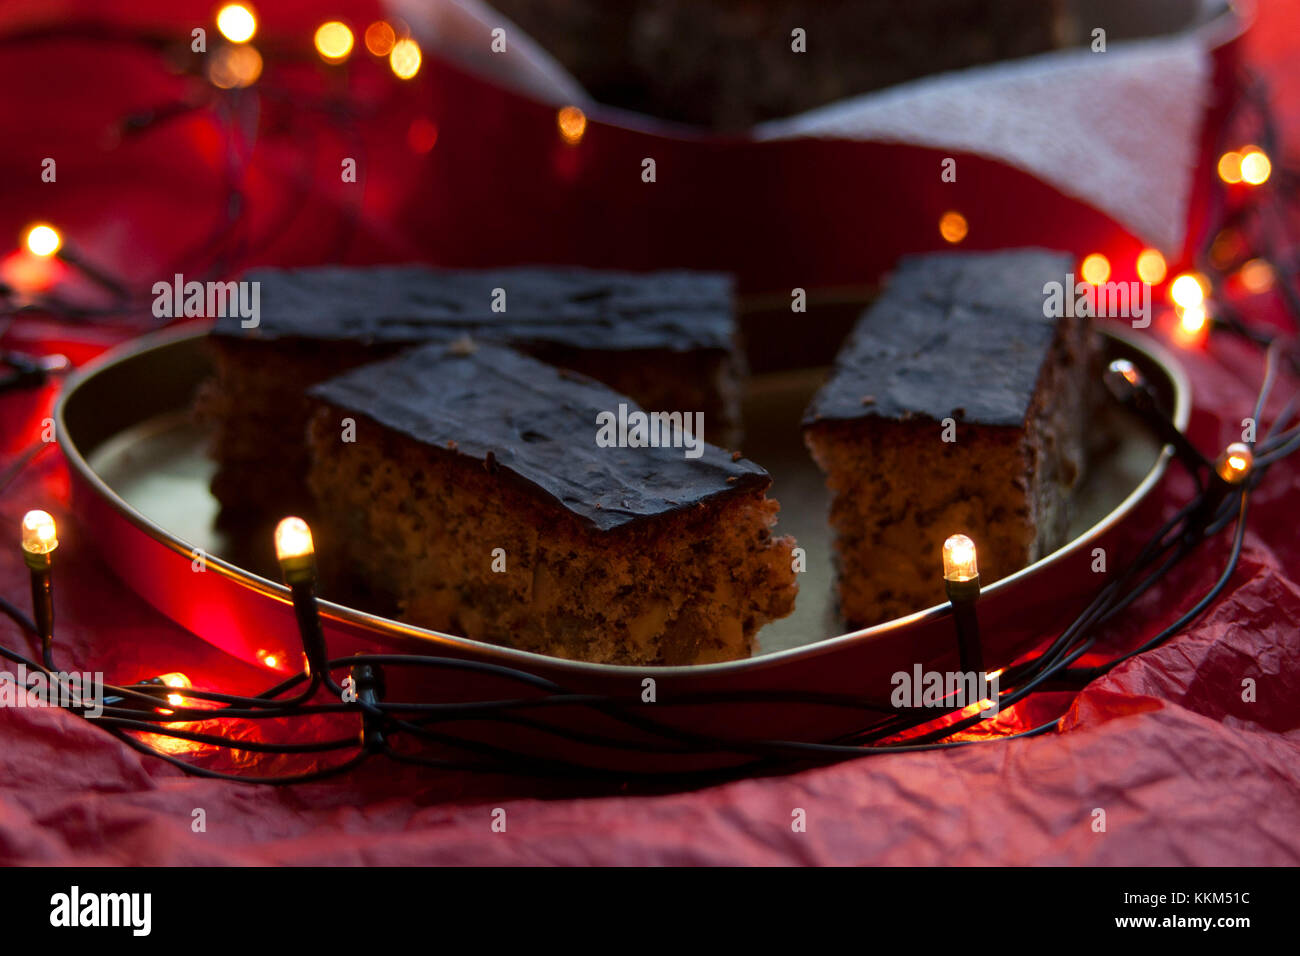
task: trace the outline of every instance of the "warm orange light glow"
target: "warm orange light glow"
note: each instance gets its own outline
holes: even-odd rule
[[[1217,165],[1218,174],[1225,183],[1234,184],[1241,182],[1241,168],[1242,158],[1241,154],[1235,151],[1230,151],[1223,154],[1220,158]]]
[[[205,752],[215,750],[211,745],[185,739],[158,734],[142,733],[139,738],[141,742],[159,751],[175,756]],[[187,726],[186,722],[171,722],[166,726],[175,726],[182,727]],[[161,713],[171,713],[165,710]]]
[[[353,49],[354,41],[353,33],[347,25],[339,21],[328,21],[318,27],[314,36],[314,44],[319,54],[325,59],[331,62],[341,62],[347,59]]]
[[[278,523],[274,535],[277,560],[281,562],[288,560],[314,555],[314,546],[310,528],[303,519],[296,517],[286,517]]]
[[[58,545],[56,524],[52,516],[43,510],[30,510],[24,516],[21,523],[23,550],[31,554],[47,554],[55,550]]]
[[[1219,457],[1216,463],[1216,472],[1224,481],[1234,485],[1239,484],[1248,477],[1253,466],[1253,454],[1251,448],[1245,443],[1237,442],[1229,445]]]
[[[223,89],[246,88],[256,82],[262,71],[262,58],[256,48],[250,45],[225,46],[208,55],[207,77],[214,86]]]
[[[278,667],[278,659],[275,655],[265,654],[262,658],[262,662],[269,668],[274,669]]]
[[[1203,327],[1199,332],[1191,333],[1184,331],[1180,325],[1175,328],[1174,340],[1182,349],[1191,350],[1203,348],[1208,337],[1208,334]]]
[[[1166,261],[1162,253],[1155,249],[1147,248],[1140,252],[1136,261],[1136,270],[1140,280],[1150,285],[1157,285],[1165,279],[1167,272],[1167,266]]]
[[[167,687],[180,690],[192,688],[192,684],[187,675],[179,672],[170,672],[144,682],[161,684]],[[167,694],[165,698],[167,703],[174,707],[182,707],[187,706],[187,701],[184,695],[177,693]],[[161,713],[171,715],[173,711],[162,709]]]
[[[0,280],[18,292],[27,293],[44,291],[53,287],[66,272],[67,268],[58,257],[51,256],[45,257],[33,255],[26,247],[24,242],[24,247],[15,250],[0,260]]]
[[[945,579],[952,582],[963,582],[972,580],[978,577],[977,555],[974,541],[964,534],[955,534],[946,539],[943,546],[943,563]]]
[[[947,211],[940,217],[939,230],[942,237],[945,241],[955,244],[964,240],[968,234],[969,228],[967,220],[961,213],[954,211]]]
[[[1268,291],[1273,285],[1275,277],[1273,268],[1267,261],[1256,258],[1248,261],[1242,265],[1239,274],[1243,287],[1249,292],[1257,294]]]
[[[52,255],[57,252],[61,245],[61,236],[55,229],[47,224],[39,224],[32,227],[28,232],[26,238],[26,244],[29,251],[38,256],[45,257]]]
[[[369,26],[365,32],[364,39],[367,50],[375,56],[388,56],[396,42],[396,35],[393,29],[386,21],[376,21]]]
[[[565,106],[558,110],[556,120],[558,129],[564,141],[571,145],[577,145],[584,137],[587,124],[587,119],[583,111],[575,106]]]
[[[1086,282],[1093,285],[1102,285],[1109,279],[1111,268],[1107,257],[1099,253],[1094,253],[1086,256],[1081,265],[1081,274]]]
[[[1186,334],[1194,336],[1201,332],[1208,320],[1208,316],[1204,303],[1191,306],[1181,310],[1179,322],[1181,330]]]
[[[1266,154],[1261,150],[1249,146],[1242,154],[1240,166],[1240,175],[1243,182],[1253,186],[1261,185],[1269,179],[1271,172],[1271,162]]]
[[[993,702],[987,698],[982,699],[967,705],[953,715],[952,720],[961,720],[978,715],[994,706]]]
[[[1170,287],[1170,294],[1175,304],[1185,309],[1203,304],[1205,297],[1205,289],[1199,277],[1190,273],[1184,273],[1175,278]]]
[[[419,47],[413,39],[405,38],[395,42],[389,55],[391,69],[395,75],[402,79],[411,79],[417,74],[420,68],[422,59]]]
[[[253,37],[257,29],[256,17],[250,8],[242,4],[235,3],[226,5],[219,10],[216,19],[218,30],[228,40],[234,43],[245,43]]]

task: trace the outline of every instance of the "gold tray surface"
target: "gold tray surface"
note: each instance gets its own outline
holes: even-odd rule
[[[836,616],[833,592],[832,536],[827,521],[829,498],[823,479],[802,442],[798,423],[812,394],[827,375],[827,369],[806,369],[751,376],[744,401],[745,455],[764,466],[774,477],[770,494],[782,504],[777,532],[794,536],[808,557],[794,613],[767,625],[759,634],[756,656],[793,649],[845,634]],[[279,578],[268,543],[252,549],[216,527],[217,503],[207,489],[215,466],[206,454],[207,434],[191,420],[188,410],[162,399],[153,412],[84,450],[87,466],[127,507],[187,549],[199,549],[273,582]],[[1163,460],[1159,446],[1136,421],[1110,405],[1093,423],[1101,448],[1076,496],[1076,513],[1069,533],[1072,541],[1112,519],[1138,487],[1149,484]],[[1186,380],[1171,358],[1156,349],[1151,357],[1168,378],[1155,384],[1170,398],[1177,418],[1185,424],[1190,400]],[[1108,348],[1151,350],[1151,344],[1129,334],[1105,336]],[[201,335],[192,335],[194,351],[201,353]],[[185,342],[172,336],[162,342]],[[1050,555],[1030,569],[1052,560]],[[203,368],[199,357],[193,368]]]

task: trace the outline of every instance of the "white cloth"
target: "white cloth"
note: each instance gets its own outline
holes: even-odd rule
[[[900,142],[963,151],[1005,161],[1112,216],[1139,237],[1171,254],[1182,246],[1201,126],[1212,78],[1210,55],[1203,40],[1195,32],[1172,38],[1111,45],[1105,53],[1069,50],[936,76],[839,102],[788,119],[762,124],[753,131],[760,140],[818,137]]]

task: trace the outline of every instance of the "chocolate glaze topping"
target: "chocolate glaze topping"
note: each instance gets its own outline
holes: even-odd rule
[[[971,423],[1002,426],[1023,426],[1043,364],[1048,360],[1059,319],[1044,316],[1044,285],[1052,280],[1064,284],[1073,260],[1069,255],[1037,248],[990,253],[941,253],[903,258],[882,295],[863,315],[837,357],[834,370],[805,412],[804,426],[827,420],[858,420],[873,417],[897,420],[922,416],[938,421],[948,417]]]
[[[508,348],[489,345],[467,348],[463,342],[452,345],[433,344],[407,351],[397,357],[357,368],[308,390],[311,396],[426,444],[436,454],[470,457],[501,473],[512,475],[598,530],[606,531],[691,506],[743,488],[767,487],[772,479],[759,465],[707,444],[700,458],[686,459],[683,447],[601,447],[596,444],[598,412],[638,411],[635,402],[584,376],[556,369]]]
[[[528,267],[490,270],[440,270],[418,265],[263,269],[248,272],[243,279],[260,282],[260,326],[242,329],[238,315],[216,320],[213,335],[259,339],[302,338],[400,344],[450,340],[469,332],[479,339],[518,345],[551,344],[588,349],[663,349],[677,351],[731,348],[734,331],[731,280],[723,274],[676,271],[639,274],[571,268]],[[505,290],[505,311],[493,311],[494,289]]]

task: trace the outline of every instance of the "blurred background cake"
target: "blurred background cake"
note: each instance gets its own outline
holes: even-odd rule
[[[527,33],[562,64],[598,102],[681,122],[731,131],[925,75],[1039,53],[1062,45],[1068,32],[1064,0],[871,0],[604,0],[494,0],[490,5]],[[795,29],[804,30],[805,52],[792,50]]]

